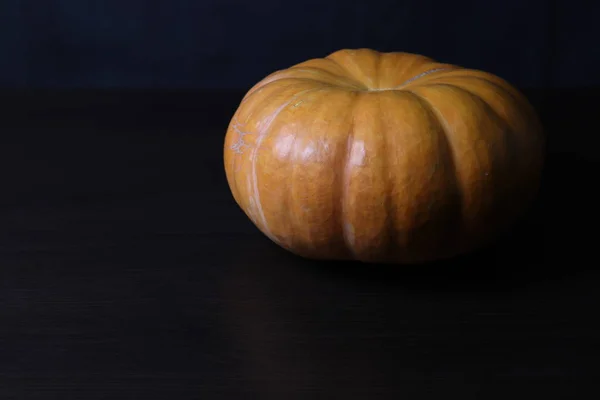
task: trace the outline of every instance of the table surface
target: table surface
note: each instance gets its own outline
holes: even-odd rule
[[[71,91],[1,92],[3,107],[0,122],[0,160],[3,193],[0,203],[0,399],[184,398],[188,399],[436,398],[460,395],[465,398],[490,399],[529,393],[537,398],[587,399],[598,378],[600,282],[596,254],[599,195],[595,191],[599,174],[597,150],[592,144],[597,134],[598,91],[525,91],[539,110],[547,130],[549,149],[542,190],[532,211],[507,236],[482,251],[450,261],[416,268],[313,262],[295,257],[270,242],[253,227],[231,198],[222,166],[222,147],[225,128],[243,93],[194,91]]]

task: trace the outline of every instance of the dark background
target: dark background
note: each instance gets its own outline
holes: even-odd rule
[[[600,273],[597,268],[598,183],[597,118],[600,103],[598,3],[570,1],[309,1],[101,1],[1,0],[0,5],[0,283],[0,399],[19,399],[252,399],[503,398],[585,399],[598,397],[600,330],[596,321],[600,304]],[[547,160],[539,198],[517,226],[491,246],[463,257],[419,267],[324,263],[300,259],[275,246],[254,228],[232,199],[221,164],[225,129],[245,90],[271,71],[342,48],[410,51],[497,74],[519,87],[540,113],[548,142]]]
[[[537,87],[579,87],[600,84],[597,68],[600,58],[597,42],[600,32],[596,19],[600,11],[599,2],[570,0],[440,1],[426,0],[352,0],[345,2],[326,0],[284,1],[194,0],[129,0],[125,1],[75,0],[3,0],[0,4],[0,85],[46,87],[113,87],[246,88],[270,72],[310,58],[320,57],[341,48],[369,47],[382,51],[404,51],[420,53],[442,61],[490,71],[520,86]]]

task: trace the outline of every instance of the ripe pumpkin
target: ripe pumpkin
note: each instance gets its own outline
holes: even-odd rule
[[[337,51],[323,58],[309,60],[269,75],[252,87],[243,98],[228,127],[224,145],[224,164],[228,183],[235,201],[258,228],[274,242],[300,256],[316,259],[349,259],[367,262],[398,263],[416,263],[445,258],[471,251],[490,241],[516,221],[535,196],[539,185],[544,158],[544,139],[540,122],[533,108],[524,96],[506,81],[490,73],[437,62],[425,56],[401,52],[383,53],[368,49]]]

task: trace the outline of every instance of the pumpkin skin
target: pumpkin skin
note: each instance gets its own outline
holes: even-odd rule
[[[353,260],[383,263],[418,263],[442,259],[472,251],[490,242],[513,224],[530,204],[538,191],[544,159],[545,142],[540,122],[533,108],[522,94],[504,80],[490,73],[437,62],[425,56],[401,52],[383,53],[368,49],[336,51],[324,58],[312,59],[271,74],[252,87],[243,98],[228,127],[224,145],[224,163],[227,180],[234,199],[259,230],[280,246],[302,257],[327,260]]]

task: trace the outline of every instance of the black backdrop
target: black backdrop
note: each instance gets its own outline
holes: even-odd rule
[[[600,84],[600,74],[594,74],[600,64],[600,30],[595,20],[600,13],[600,2],[570,0],[513,0],[491,1],[469,0],[442,1],[422,0],[350,0],[344,1],[322,0],[285,1],[267,0],[121,0],[1,0],[0,5],[0,85],[36,87],[153,87],[246,88],[273,70],[342,48],[368,47],[383,51],[406,51],[424,54],[440,60],[495,73],[521,87],[580,87]]]

